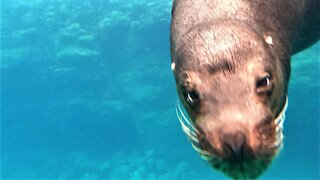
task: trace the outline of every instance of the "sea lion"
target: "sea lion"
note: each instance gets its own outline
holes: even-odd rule
[[[320,0],[175,0],[173,3],[171,29],[171,54],[172,62],[171,66],[175,78],[178,95],[191,120],[186,117],[178,102],[177,114],[184,131],[199,154],[215,168],[236,179],[247,179],[256,178],[264,172],[281,149],[283,143],[282,126],[285,116],[285,111],[288,103],[287,92],[290,73],[290,59],[291,55],[305,49],[319,40],[320,36]]]

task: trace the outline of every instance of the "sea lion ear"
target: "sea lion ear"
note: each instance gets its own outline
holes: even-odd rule
[[[175,70],[175,66],[176,66],[174,62],[172,62],[171,65],[171,70],[174,71]]]
[[[265,42],[270,45],[273,45],[273,40],[271,36],[265,36]]]

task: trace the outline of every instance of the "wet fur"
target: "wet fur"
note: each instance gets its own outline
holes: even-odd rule
[[[290,56],[308,47],[320,39],[320,0],[177,0],[173,2],[171,32],[171,53],[172,61],[175,65],[174,71],[178,94],[191,119],[202,132],[197,138],[203,139],[203,148],[218,157],[209,161],[212,166],[230,176],[237,179],[256,178],[266,169],[280,149],[273,147],[277,135],[276,126],[273,121],[283,108],[288,86],[290,74]],[[248,137],[245,148],[247,153],[245,162],[240,165],[229,159],[231,153],[221,144],[226,134],[231,134],[236,131],[243,131]],[[271,72],[273,87],[271,95],[257,94],[255,84],[256,80],[262,77],[266,71]],[[199,94],[201,101],[197,107],[190,107],[184,98],[187,90],[196,90]],[[264,39],[268,36],[272,37],[273,44],[268,44]]]

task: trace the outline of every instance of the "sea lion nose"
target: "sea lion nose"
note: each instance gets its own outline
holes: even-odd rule
[[[228,154],[229,158],[236,161],[240,161],[243,160],[244,151],[244,147],[246,142],[246,137],[244,133],[240,132],[237,132],[233,134],[225,134],[222,138],[222,145],[224,150],[228,152],[225,153]]]

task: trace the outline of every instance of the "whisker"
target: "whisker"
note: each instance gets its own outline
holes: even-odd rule
[[[278,148],[282,146],[283,142],[283,135],[282,130],[281,132],[277,134],[276,141],[274,143],[274,148]]]
[[[177,109],[178,109],[180,113],[183,118],[184,122],[186,122],[186,123],[190,129],[191,129],[198,134],[199,133],[197,129],[194,127],[192,122],[190,122],[190,121],[185,115],[180,106],[178,101],[177,100],[177,105],[176,112],[178,116],[178,112]]]
[[[205,155],[201,155],[200,153],[200,157],[204,160],[209,162],[213,160],[214,158],[215,157]]]
[[[285,115],[288,105],[288,97],[286,97],[286,99],[285,104],[283,108],[276,119],[274,121],[275,125],[276,137],[276,141],[274,143],[274,148],[278,148],[282,146],[283,144],[283,124],[285,120],[286,116]]]
[[[211,156],[211,153],[207,151],[203,150],[196,146],[192,143],[191,143],[193,148],[201,155],[207,156]]]
[[[197,137],[198,132],[199,132],[193,125],[190,121],[184,114],[180,107],[179,102],[177,102],[176,110],[176,114],[181,125],[183,130],[187,136],[190,140],[199,144],[199,141]]]
[[[282,128],[279,126],[275,126],[275,130],[277,134],[278,133],[282,132]]]
[[[283,108],[279,114],[277,118],[275,118],[274,122],[276,126],[278,126],[282,128],[283,128],[283,124],[285,120],[286,116],[285,115],[288,105],[288,97],[286,97],[286,99],[285,104]]]
[[[182,127],[183,132],[187,135],[188,139],[191,141],[191,145],[200,156],[203,159],[207,161],[212,161],[215,157],[213,154],[205,150],[203,150],[200,143],[197,135],[199,135],[200,134],[198,129],[196,129],[191,121],[186,117],[179,104],[179,101],[177,101],[176,110],[176,114],[180,123]]]
[[[177,115],[177,116],[179,120],[181,125],[184,132],[190,140],[195,142],[199,143],[198,139],[195,133],[188,127],[182,122],[182,118],[181,117]]]

